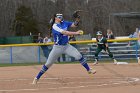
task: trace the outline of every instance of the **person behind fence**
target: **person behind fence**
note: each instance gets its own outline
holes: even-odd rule
[[[49,45],[45,45],[41,46],[41,47],[43,51],[43,53],[47,60],[49,55],[49,54],[51,50],[51,46]],[[48,35],[47,34],[43,40],[43,43],[46,44],[50,42],[52,42]]]
[[[140,27],[138,30],[138,45],[140,51]],[[140,65],[140,55],[138,58],[138,62]],[[140,53],[140,52],[138,53],[139,55]]]
[[[52,42],[51,37],[50,38],[47,34],[43,40],[43,43],[47,43]]]
[[[138,39],[138,44],[140,47],[140,27],[138,30],[138,35],[137,33],[138,37],[137,35]]]
[[[52,42],[52,36],[51,35],[47,35],[48,39],[47,41],[43,41],[44,43],[48,43]],[[52,45],[48,45],[48,46],[49,54],[52,49]]]
[[[129,35],[129,38],[138,38],[139,27],[138,29],[137,27],[134,33]],[[137,42],[135,41],[129,41],[127,46],[130,46],[132,42]]]
[[[106,53],[114,60],[114,64],[117,64],[117,60],[115,59],[113,55],[110,51],[107,41],[108,40],[104,37],[103,36],[101,31],[99,31],[95,34],[97,35],[96,39],[97,43],[97,48],[95,54],[95,60],[94,65],[98,64],[98,55],[103,49],[105,52]]]
[[[107,31],[106,38],[109,39],[115,39],[115,38],[111,29],[107,29]]]
[[[57,60],[60,64],[60,62],[65,62],[66,60],[65,54],[61,54],[63,55],[60,57],[59,56]]]
[[[139,28],[138,35],[138,43],[140,47],[140,30]]]
[[[80,53],[77,49],[69,44],[68,36],[73,35],[81,35],[81,31],[79,30],[75,32],[71,31],[69,31],[67,30],[71,27],[77,27],[79,22],[77,20],[74,22],[65,21],[63,18],[63,14],[55,14],[52,20],[53,20],[52,27],[52,32],[54,40],[54,44],[53,48],[50,53],[48,59],[45,64],[37,75],[34,79],[33,82],[33,84],[37,84],[37,83],[42,75],[49,69],[58,58],[58,57],[62,55],[63,53],[73,57],[75,57],[75,59],[79,60],[82,66],[86,69],[89,74],[95,74],[96,72],[95,70],[91,69],[87,63],[86,64],[86,60]]]
[[[44,45],[39,46],[40,46],[46,59],[48,58],[47,52],[48,52],[48,47]],[[37,43],[43,43],[44,39],[41,36],[38,36],[38,40],[37,40]],[[46,51],[47,51],[47,52]]]
[[[38,38],[36,42],[39,43],[43,43],[43,38],[40,36],[38,36]]]

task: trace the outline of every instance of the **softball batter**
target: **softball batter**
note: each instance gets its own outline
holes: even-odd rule
[[[95,54],[95,60],[94,65],[98,64],[98,55],[102,50],[102,49],[114,60],[114,64],[118,63],[117,62],[115,58],[114,58],[112,53],[111,53],[107,43],[107,39],[104,37],[103,36],[101,31],[99,31],[95,34],[97,35],[96,42],[97,40],[97,48]]]
[[[63,15],[61,14],[55,14],[53,19],[52,32],[54,40],[54,45],[52,51],[50,53],[47,61],[38,74],[34,79],[33,82],[33,84],[37,84],[37,83],[40,78],[52,65],[63,53],[73,57],[78,60],[79,60],[82,66],[86,69],[89,74],[91,74],[92,72],[92,74],[96,73],[96,71],[91,69],[90,68],[86,62],[86,60],[75,47],[71,46],[68,42],[69,39],[68,38],[69,35],[80,35],[81,33],[81,31],[72,32],[68,31],[68,28],[71,27],[76,27],[78,25],[78,21],[72,22],[64,21],[63,19]]]

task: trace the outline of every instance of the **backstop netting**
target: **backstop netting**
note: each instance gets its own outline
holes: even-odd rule
[[[4,45],[0,45],[0,63],[35,63],[46,62],[47,58],[47,56],[49,53],[53,45],[53,43],[43,44],[32,43],[30,44],[18,44]],[[127,61],[131,59],[135,60],[136,63],[137,61],[137,59],[140,55],[140,51],[139,46],[137,42],[137,38],[127,38],[122,39],[116,39],[108,40],[109,44],[110,51],[114,54],[114,57],[118,60],[123,60]],[[73,46],[75,47],[82,53],[84,57],[86,57],[88,61],[93,62],[94,60],[94,56],[96,48],[96,41],[94,40],[82,40],[84,41],[79,40],[81,41],[75,41],[69,43],[77,46]],[[55,62],[72,62],[76,61],[75,59],[67,55],[63,55]],[[99,54],[99,60],[110,60],[109,56],[103,51]],[[45,51],[49,51],[48,54],[44,54],[44,51],[45,47],[43,49],[42,46],[45,46],[49,48],[46,50]]]

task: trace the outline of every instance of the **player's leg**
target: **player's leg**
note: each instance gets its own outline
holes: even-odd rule
[[[75,59],[80,61],[81,65],[89,72],[87,73],[91,73],[89,74],[94,73],[92,74],[96,73],[96,71],[91,69],[90,68],[86,61],[86,60],[76,48],[68,44],[65,51],[63,52],[66,54],[70,56],[75,58]]]
[[[37,82],[40,78],[51,66],[58,58],[60,56],[61,56],[64,50],[63,47],[55,45],[54,46],[52,50],[49,55],[48,59],[45,64],[45,66],[44,64],[42,68],[36,77],[35,78],[33,82],[33,84],[36,84]]]
[[[99,53],[103,50],[102,49],[101,47],[97,47],[96,51],[95,52],[95,60],[94,65],[98,64],[98,57]]]
[[[104,50],[106,51],[110,58],[112,58],[114,60],[114,64],[118,63],[117,62],[117,61],[114,57],[112,53],[112,51],[111,53],[109,48],[105,48]]]

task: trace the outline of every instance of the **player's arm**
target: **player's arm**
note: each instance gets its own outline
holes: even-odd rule
[[[72,32],[70,31],[62,31],[61,33],[65,35],[70,35],[68,36],[75,35],[80,35],[81,33],[81,31]]]
[[[105,37],[104,39],[104,43],[106,47],[106,51],[107,51],[109,46],[108,45],[107,39]]]
[[[107,55],[109,50],[108,43],[105,43],[106,48],[105,49],[105,53],[106,51]]]
[[[105,43],[105,46],[108,47],[108,43]]]
[[[98,48],[98,39],[96,37],[96,45]]]
[[[55,24],[54,26],[53,24],[53,29],[54,29],[62,34],[71,36],[72,35],[80,35],[81,33],[81,31],[72,32],[64,30],[65,29],[62,29]]]

